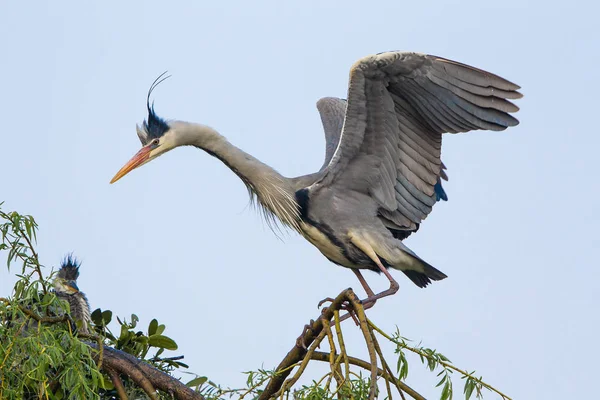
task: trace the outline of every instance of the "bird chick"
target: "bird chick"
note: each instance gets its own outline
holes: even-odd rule
[[[53,283],[57,297],[67,301],[70,307],[70,313],[74,320],[81,323],[79,330],[80,333],[88,334],[91,321],[90,308],[89,303],[84,293],[79,290],[76,282],[79,275],[79,269],[80,263],[76,258],[71,255],[67,255],[63,261]]]

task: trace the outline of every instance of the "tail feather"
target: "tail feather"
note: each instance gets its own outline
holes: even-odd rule
[[[384,267],[400,270],[406,274],[409,279],[418,286],[422,288],[430,284],[432,280],[436,281],[441,280],[447,277],[444,273],[429,264],[418,256],[400,240],[396,239],[387,231],[387,235],[378,235],[379,232],[365,234],[350,232],[350,239],[354,245],[363,251],[372,261],[374,256],[378,257]],[[376,265],[372,264],[373,269],[377,270]]]
[[[430,267],[433,271],[427,270],[427,274],[423,273],[413,270],[402,270],[403,273],[414,283],[420,288],[424,288],[431,283],[432,280],[436,281],[441,280],[448,277],[440,271],[434,268],[435,267]]]
[[[420,288],[424,288],[433,281],[438,281],[447,278],[447,275],[440,271],[419,257],[411,250],[403,244],[401,244],[403,251],[407,254],[411,256],[416,263],[415,268],[411,269],[400,268],[407,277]]]

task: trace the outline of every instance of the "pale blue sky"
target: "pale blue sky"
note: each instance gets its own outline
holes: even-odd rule
[[[439,205],[406,245],[450,277],[422,291],[399,273],[400,293],[377,304],[368,314],[387,331],[398,325],[404,335],[443,352],[461,368],[472,369],[516,399],[593,398],[596,371],[600,274],[596,255],[599,245],[598,131],[594,119],[598,113],[600,31],[597,27],[598,6],[582,2],[488,1],[406,1],[200,2],[6,2],[0,5],[1,96],[2,127],[0,200],[6,209],[34,215],[40,224],[39,251],[44,263],[54,267],[67,251],[83,259],[80,284],[94,308],[111,309],[121,317],[136,312],[145,326],[153,316],[167,324],[167,333],[177,340],[191,370],[224,384],[239,385],[245,380],[240,371],[275,366],[293,344],[305,323],[318,314],[317,302],[350,286],[360,288],[352,272],[331,264],[314,248],[294,233],[278,241],[249,206],[244,184],[219,161],[193,148],[177,149],[109,186],[109,179],[141,146],[133,128],[145,118],[145,94],[152,80],[166,69],[174,76],[155,91],[156,112],[163,117],[201,122],[217,128],[229,140],[290,177],[319,169],[325,148],[315,101],[322,96],[345,96],[349,67],[361,56],[393,49],[427,52],[486,69],[523,86],[519,127],[502,132],[479,132],[445,137],[443,156],[451,180],[445,185],[450,201]],[[436,377],[425,373],[414,358],[408,383],[431,398]],[[0,267],[0,294],[9,293],[15,278]],[[386,279],[367,272],[366,279],[379,289],[387,287]],[[358,356],[365,355],[358,333],[349,339]]]

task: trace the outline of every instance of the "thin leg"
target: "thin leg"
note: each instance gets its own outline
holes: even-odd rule
[[[365,279],[362,275],[360,271],[356,269],[352,269],[358,279],[366,292],[368,297],[376,296],[372,290],[367,283]]]
[[[399,290],[399,285],[388,271],[382,264],[376,253],[369,243],[361,238],[357,235],[350,233],[350,239],[352,243],[365,253],[378,267],[381,271],[388,279],[390,282],[390,288],[375,295],[358,269],[352,269],[366,292],[368,297],[362,301],[364,310],[373,307],[377,300],[381,298],[395,294]],[[352,316],[354,318],[352,312],[349,313],[341,317],[340,322]],[[321,305],[325,301],[331,301],[331,299],[326,299],[318,304]]]
[[[359,270],[355,269],[352,269],[366,292],[368,297],[362,301],[364,310],[366,310],[374,306],[377,300],[383,297],[395,294],[399,290],[399,285],[391,275],[387,269],[383,266],[378,256],[369,244],[355,236],[351,235],[351,241],[374,261],[390,282],[390,288],[376,295],[369,286]],[[351,317],[355,318],[353,314],[350,312],[339,319],[342,321]]]
[[[369,295],[363,302],[366,308],[370,308],[378,299],[395,294],[399,290],[399,285],[388,271],[382,264],[378,256],[369,243],[361,239],[359,236],[350,234],[350,238],[353,244],[363,251],[378,267],[381,271],[388,279],[390,282],[390,288],[378,294],[369,293]]]

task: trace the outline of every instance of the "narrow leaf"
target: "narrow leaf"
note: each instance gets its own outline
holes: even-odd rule
[[[201,385],[205,383],[208,379],[207,377],[198,377],[194,379],[193,379],[187,383],[186,382],[186,386],[191,387],[196,387]]]

